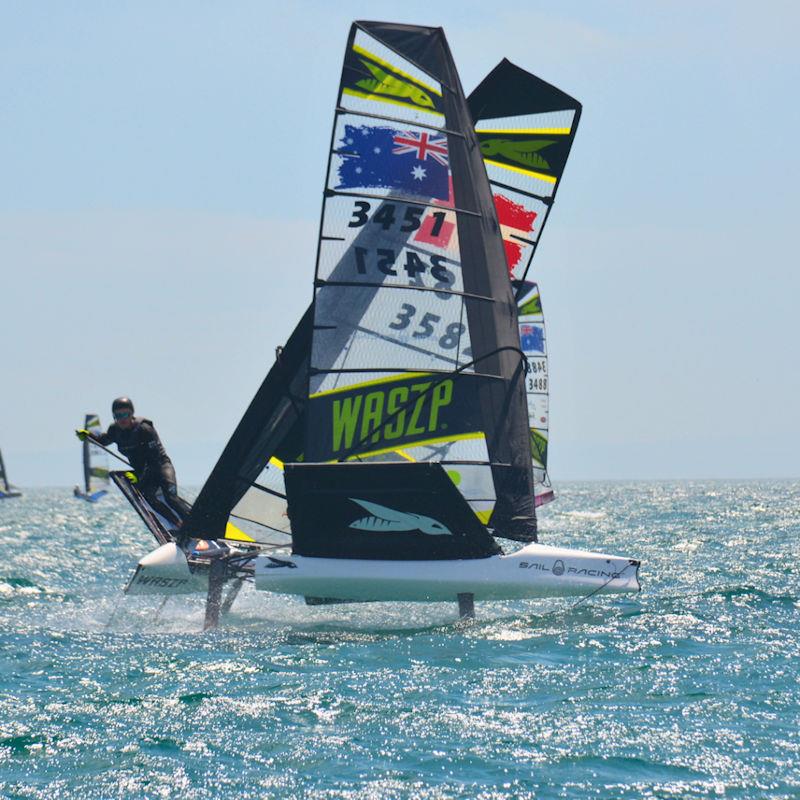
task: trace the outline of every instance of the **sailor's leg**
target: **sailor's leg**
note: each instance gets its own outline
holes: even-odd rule
[[[164,496],[165,500],[173,510],[183,520],[188,516],[191,510],[191,506],[178,495],[176,477],[174,468],[171,462],[166,462],[161,465],[160,476],[160,483]]]
[[[167,505],[159,500],[156,493],[159,487],[158,484],[146,479],[138,484],[138,488],[143,497],[147,500],[148,504],[160,515],[166,519],[174,528],[180,524],[181,520],[173,510]]]

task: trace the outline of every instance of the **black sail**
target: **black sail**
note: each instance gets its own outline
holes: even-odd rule
[[[577,100],[556,87],[504,59],[484,79],[469,96],[468,102],[492,190],[503,235],[510,276],[516,282],[524,281],[554,200],[576,135],[582,108]]]

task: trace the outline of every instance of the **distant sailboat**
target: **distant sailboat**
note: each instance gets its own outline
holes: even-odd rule
[[[22,493],[17,488],[12,486],[8,481],[6,470],[1,451],[0,453],[0,499],[7,499],[21,497]]]
[[[223,583],[255,578],[256,589],[305,596],[307,602],[456,600],[465,615],[474,601],[639,591],[637,559],[538,544],[535,508],[553,497],[547,478],[547,362],[539,288],[525,277],[568,155],[580,113],[578,101],[504,60],[466,101],[442,29],[360,21],[351,28],[337,100],[318,245],[314,301],[283,348],[200,493],[180,533],[194,542],[185,554],[142,503],[134,485],[115,472],[115,479],[163,546],[142,559],[126,590],[133,594],[208,592],[207,621],[216,621]],[[520,549],[504,552],[497,539],[524,543]]]
[[[82,444],[83,482],[83,489],[79,486],[74,487],[73,493],[76,497],[89,502],[95,503],[107,494],[110,481],[109,476],[108,457],[104,450],[86,438]],[[84,429],[92,433],[101,433],[102,429],[98,414],[86,414],[85,418]]]

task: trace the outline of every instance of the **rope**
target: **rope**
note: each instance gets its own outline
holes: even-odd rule
[[[618,573],[610,578],[603,584],[595,589],[585,596],[580,598],[580,599],[568,608],[571,611],[595,595],[599,593],[609,585],[614,580],[621,578],[624,573],[633,565],[633,562],[630,562]]]

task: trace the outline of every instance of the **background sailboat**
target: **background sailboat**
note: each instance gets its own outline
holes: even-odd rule
[[[76,486],[73,493],[76,497],[93,503],[98,501],[108,493],[109,477],[108,457],[105,451],[87,438],[82,443],[83,488]],[[85,414],[84,429],[95,434],[102,432],[99,416],[95,414]]]
[[[0,499],[4,499],[21,497],[23,493],[9,483],[5,466],[2,455],[0,451]]]

